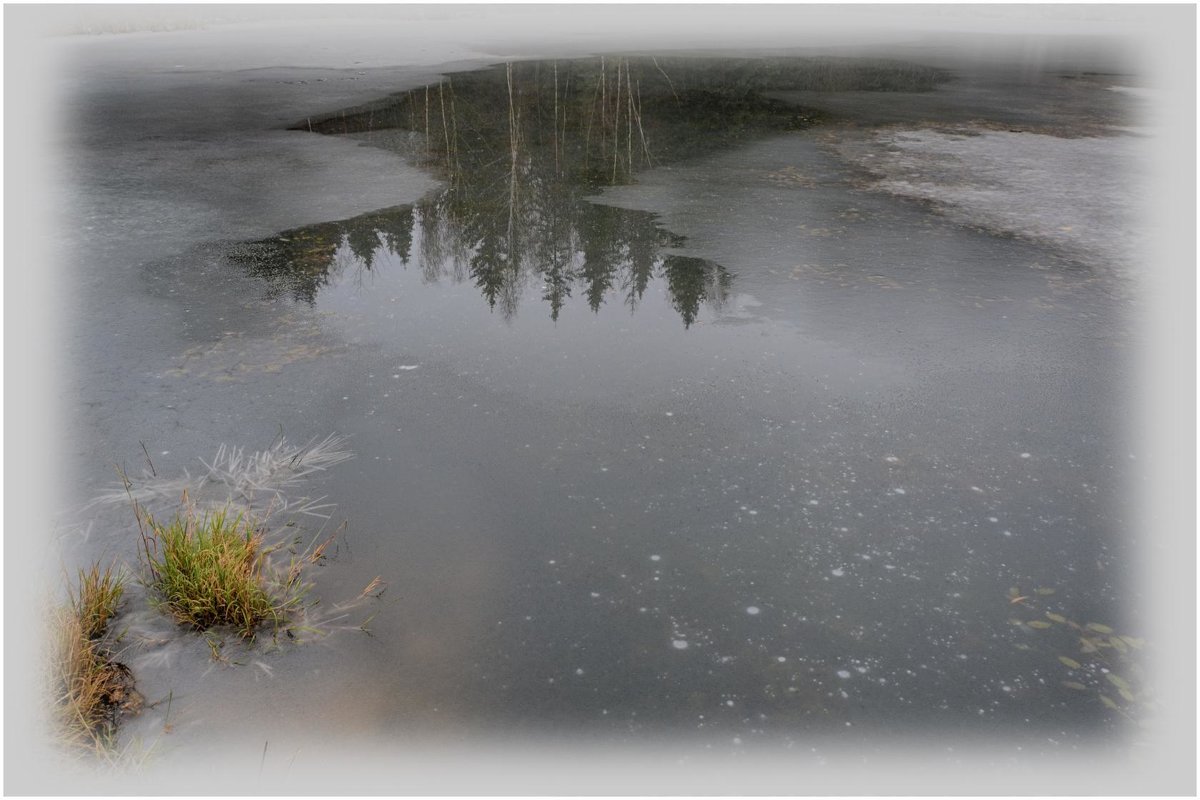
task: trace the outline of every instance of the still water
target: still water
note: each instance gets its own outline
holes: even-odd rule
[[[146,365],[147,400],[178,410],[182,429],[245,429],[242,447],[267,447],[280,425],[293,440],[344,433],[355,458],[320,475],[312,486],[348,524],[336,557],[319,573],[317,594],[336,600],[382,574],[390,588],[370,614],[370,637],[351,624],[314,646],[244,654],[238,668],[212,664],[203,645],[155,627],[168,642],[130,660],[148,699],[173,692],[176,729],[200,741],[233,733],[258,742],[279,726],[370,736],[498,730],[589,737],[675,736],[738,747],[871,732],[931,730],[971,736],[1019,732],[1033,747],[1071,747],[1122,726],[1138,704],[1111,709],[1099,698],[1128,647],[1106,641],[1081,657],[1087,622],[1127,632],[1125,452],[1120,421],[1128,414],[1125,309],[1103,271],[1028,240],[956,223],[919,204],[871,190],[863,172],[829,146],[869,123],[856,110],[955,99],[958,117],[1016,125],[1012,97],[1052,94],[1076,76],[1037,75],[1028,86],[1004,84],[964,115],[953,70],[878,60],[614,58],[504,64],[455,74],[367,105],[295,120],[293,130],[399,153],[438,182],[419,199],[248,240],[217,240],[138,268],[144,291],[177,311],[187,344]],[[150,710],[129,728],[147,735],[163,721]],[[168,424],[149,449],[175,452]]]

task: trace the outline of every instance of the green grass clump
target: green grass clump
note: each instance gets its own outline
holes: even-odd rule
[[[198,515],[194,509],[187,507],[169,523],[163,525],[146,514],[143,532],[144,558],[149,574],[148,587],[159,603],[180,623],[202,630],[218,626],[232,626],[245,638],[252,637],[259,624],[269,622],[277,627],[285,621],[287,613],[300,600],[297,595],[272,590],[277,583],[268,574],[263,532],[244,513],[233,516],[221,511]]]

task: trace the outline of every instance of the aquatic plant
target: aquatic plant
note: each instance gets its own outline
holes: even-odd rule
[[[68,746],[88,750],[105,757],[110,755],[119,718],[126,713],[136,713],[141,702],[128,669],[116,661],[105,638],[108,623],[115,613],[123,592],[125,578],[111,566],[102,571],[97,563],[89,571],[79,570],[79,587],[72,594],[69,605],[55,608],[50,621],[52,635],[50,659],[50,678],[56,727],[61,741]]]
[[[1010,605],[1025,610],[1024,619],[1015,616],[1009,619],[1012,625],[1035,631],[1058,632],[1055,642],[1065,653],[1058,653],[1056,660],[1067,672],[1060,684],[1067,689],[1093,696],[1104,707],[1132,721],[1138,722],[1140,715],[1152,702],[1151,692],[1145,687],[1143,671],[1135,655],[1147,644],[1143,638],[1118,633],[1111,625],[1095,622],[1079,622],[1056,610],[1041,608],[1044,602],[1055,594],[1054,588],[1042,587],[1025,594],[1017,587],[1012,587],[1007,594]],[[1019,649],[1030,649],[1029,645],[1021,643]]]
[[[232,515],[226,511],[200,513],[185,502],[184,509],[169,522],[161,523],[147,513],[142,520],[142,557],[148,571],[147,586],[155,602],[182,624],[201,630],[217,626],[232,626],[244,638],[252,637],[259,624],[270,621],[276,628],[287,619],[288,611],[300,603],[303,587],[293,580],[282,583],[270,579],[264,546],[265,533],[244,513]]]
[[[124,593],[125,578],[123,572],[113,563],[102,571],[96,562],[88,571],[80,569],[78,575],[78,587],[71,599],[72,610],[79,621],[83,634],[89,639],[95,639],[105,632],[109,620],[114,616]]]
[[[159,475],[147,453],[147,468],[136,480],[118,467],[122,489],[96,498],[95,503],[123,501],[131,505],[138,528],[142,581],[151,602],[179,623],[195,630],[230,629],[243,639],[252,639],[265,625],[295,641],[302,632],[323,635],[356,606],[382,591],[364,592],[347,602],[324,605],[320,614],[312,612],[319,602],[305,602],[313,586],[310,569],[324,562],[345,524],[323,538],[319,532],[306,547],[298,520],[305,515],[328,520],[332,506],[294,491],[305,479],[354,457],[344,446],[345,437],[332,435],[295,446],[279,436],[266,449],[248,452],[245,448],[221,445],[211,460],[200,460],[205,471],[174,478]]]

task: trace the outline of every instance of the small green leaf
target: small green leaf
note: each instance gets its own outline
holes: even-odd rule
[[[1051,588],[1038,588],[1035,590],[1038,595],[1047,596],[1055,594],[1055,589]]]
[[[1032,648],[1028,645],[1023,643],[1019,643],[1013,646],[1018,650],[1027,651]]]
[[[1121,635],[1120,637],[1126,644],[1135,649],[1140,649],[1145,645],[1145,640],[1137,637]]]
[[[1084,637],[1080,637],[1080,648],[1082,653],[1095,653],[1099,651],[1092,639]]]
[[[1016,597],[1020,595],[1020,589],[1017,587],[1011,587],[1008,591],[1008,595],[1011,599],[1011,597]]]
[[[1112,699],[1102,694],[1099,696],[1102,703],[1107,707],[1113,710],[1118,710],[1118,706]]]
[[[1090,630],[1103,634],[1110,634],[1114,633],[1113,629],[1107,625],[1091,622],[1093,623],[1087,623],[1085,627]]]
[[[1080,683],[1072,681],[1065,681],[1061,684],[1068,688],[1079,691],[1087,691],[1088,687]]]
[[[1054,613],[1050,612],[1046,612],[1046,617],[1054,622],[1062,624],[1067,622],[1066,618],[1061,615]]]
[[[1115,673],[1110,672],[1105,674],[1105,678],[1116,687],[1126,689],[1130,689],[1130,685],[1125,680]]]
[[[1129,646],[1119,637],[1113,636],[1108,640],[1112,647],[1124,654],[1129,652]]]
[[[1079,669],[1083,666],[1079,662],[1066,656],[1059,656],[1058,659],[1063,664],[1072,669]]]
[[[1027,623],[1029,627],[1037,629],[1046,629],[1051,627],[1050,623],[1040,620],[1034,620]]]
[[[1131,703],[1135,701],[1135,697],[1133,693],[1129,690],[1121,687],[1118,691],[1123,698],[1127,701]]]

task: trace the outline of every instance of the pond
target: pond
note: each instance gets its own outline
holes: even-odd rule
[[[287,125],[290,137],[327,138],[407,164],[415,189],[369,211],[240,238],[227,228],[127,273],[172,339],[124,346],[131,373],[92,367],[93,451],[142,452],[163,477],[201,468],[221,443],[261,451],[281,432],[293,443],[340,433],[355,458],[320,472],[303,491],[330,504],[329,519],[293,518],[305,543],[345,522],[334,557],[317,572],[315,595],[332,604],[382,575],[389,589],[311,646],[223,644],[229,662],[214,661],[203,638],[137,612],[127,622],[141,645],[126,659],[148,701],[172,698],[126,723],[126,736],[152,738],[168,723],[180,758],[235,743],[289,755],[313,734],[383,741],[501,735],[592,742],[682,741],[697,749],[778,749],[917,732],[1021,742],[1032,751],[1072,750],[1126,731],[1141,707],[1104,678],[1116,670],[1137,682],[1128,565],[1129,303],[1112,266],[1003,227],[966,223],[923,202],[876,189],[877,175],[840,147],[902,123],[874,116],[895,107],[964,140],[1024,126],[1023,137],[1125,119],[1125,98],[1074,72],[976,72],[880,58],[689,57],[666,55],[507,62],[448,74],[341,110],[318,107]],[[98,511],[105,552],[132,550],[132,515],[121,507]],[[1013,99],[1080,93],[1098,102],[1014,110]]]

